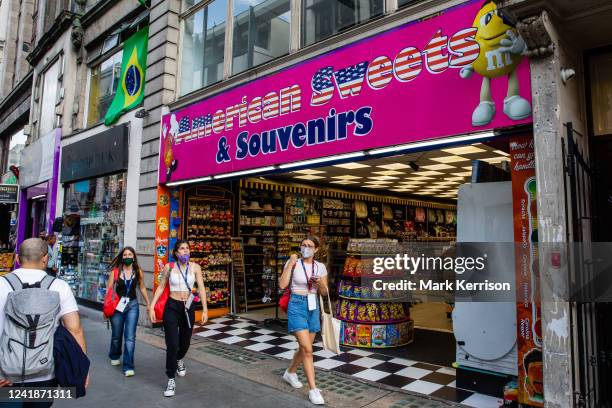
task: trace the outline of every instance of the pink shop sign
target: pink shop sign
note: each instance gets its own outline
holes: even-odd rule
[[[452,8],[433,18],[405,25],[297,64],[281,71],[235,88],[162,116],[159,183],[185,180],[407,143],[529,123],[531,119],[531,93],[529,63],[524,54],[526,45],[507,16],[493,3],[479,1]]]

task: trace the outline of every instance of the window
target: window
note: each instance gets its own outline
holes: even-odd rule
[[[58,126],[56,111],[56,107],[59,100],[61,85],[60,77],[61,59],[56,61],[42,74],[42,84],[41,86],[42,92],[39,105],[40,116],[38,132],[38,137],[41,137],[49,133]]]
[[[185,19],[182,47],[181,95],[191,92],[219,81],[223,78],[227,5],[226,0],[215,0]]]
[[[593,131],[595,136],[608,135],[612,134],[612,53],[596,54],[590,57],[591,103],[592,107]]]
[[[115,95],[120,78],[121,73],[122,51],[119,51],[91,69],[91,74],[87,122],[88,127],[95,125],[103,119]]]
[[[309,45],[320,41],[357,24],[365,22],[384,13],[384,0],[302,0],[303,15],[302,18],[302,45]]]
[[[290,0],[235,0],[233,14],[234,18],[233,35],[233,54],[232,73],[238,73],[276,58],[289,53],[290,31]]]
[[[402,7],[419,2],[420,0],[398,0],[398,7]]]

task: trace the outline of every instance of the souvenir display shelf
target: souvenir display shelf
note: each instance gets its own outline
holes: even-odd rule
[[[244,242],[244,253],[247,308],[252,308],[272,306],[276,304],[276,295],[279,271],[282,266],[279,257],[282,252],[279,251],[279,235],[284,226],[283,213],[284,215],[283,198],[282,193],[250,189],[241,191],[240,222],[240,235]],[[286,246],[286,236],[282,241]]]
[[[186,236],[191,249],[191,260],[201,266],[207,294],[207,301],[209,309],[228,308],[229,292],[229,274],[232,261],[231,246],[232,220],[231,199],[189,197],[187,208]]]
[[[360,285],[363,277],[375,276],[372,271],[372,260],[374,256],[394,256],[398,250],[398,240],[384,239],[351,239],[348,244],[347,251],[348,255],[338,285],[338,300],[336,310],[336,317],[341,320],[340,343],[347,346],[371,348],[386,348],[403,346],[411,343],[414,338],[414,325],[409,312],[409,304],[403,293],[390,291],[382,293],[372,291],[370,287]]]

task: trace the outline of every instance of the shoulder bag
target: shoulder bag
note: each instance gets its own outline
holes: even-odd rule
[[[283,294],[279,300],[278,304],[281,310],[285,312],[287,312],[290,299],[291,295],[291,287],[293,274],[296,267],[297,262],[296,264],[294,264],[291,270],[291,274],[290,279],[288,286],[284,290]]]
[[[105,318],[110,318],[114,314],[120,299],[118,295],[116,295],[116,288],[118,277],[119,272],[117,268],[114,268],[111,273],[113,273],[113,284],[110,288],[106,288],[106,292],[103,305],[103,313]]]
[[[163,316],[165,307],[170,293],[170,274],[168,277],[168,281],[165,286],[162,294],[154,306],[154,310],[156,321],[159,322],[163,320]],[[168,265],[170,269],[169,275],[174,268],[174,262],[170,262]]]

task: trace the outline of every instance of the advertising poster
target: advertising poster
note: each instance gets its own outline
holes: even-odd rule
[[[534,145],[533,136],[521,136],[511,138],[510,145],[514,223],[514,232],[517,300],[517,335],[519,402],[530,406],[543,407],[543,375],[540,298],[537,250],[538,230]]]
[[[155,227],[155,237],[154,268],[154,286],[153,291],[154,293],[161,278],[161,273],[163,272],[164,266],[168,261],[170,230],[170,219],[171,215],[170,198],[170,189],[163,186],[158,186],[157,191],[157,207]]]

